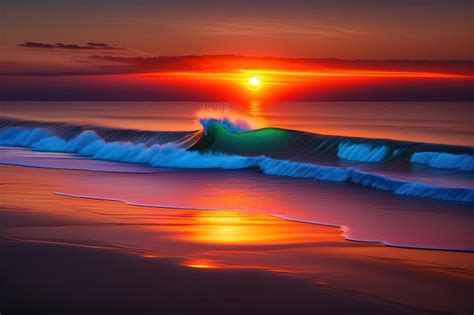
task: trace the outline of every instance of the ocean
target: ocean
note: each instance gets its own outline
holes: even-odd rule
[[[73,178],[52,172],[45,180],[56,185],[52,194],[68,198],[113,201],[153,209],[163,209],[207,211],[212,210],[266,215],[303,224],[338,226],[347,240],[381,243],[390,246],[466,251],[474,251],[474,216],[472,210],[474,199],[474,114],[472,104],[459,102],[294,102],[269,104],[256,100],[245,104],[201,102],[1,102],[0,127],[0,164],[33,168],[72,170]]]

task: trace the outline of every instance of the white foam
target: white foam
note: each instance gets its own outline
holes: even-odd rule
[[[362,143],[344,143],[339,143],[337,156],[342,159],[346,160],[364,162],[379,162],[384,160],[389,150],[389,147],[381,145],[375,147],[371,145]]]
[[[208,152],[188,151],[173,144],[155,145],[148,147],[142,144],[135,144],[128,142],[106,142],[91,131],[86,131],[71,140],[67,140],[53,136],[40,128],[29,130],[18,128],[8,128],[0,132],[0,144],[30,147],[36,150],[41,150],[61,152],[71,152],[97,159],[133,163],[140,163],[158,167],[198,169],[208,169],[212,168],[229,169],[259,168],[264,174],[302,178],[309,178],[326,181],[349,182],[367,187],[391,191],[399,195],[426,197],[434,199],[451,201],[474,202],[474,190],[467,188],[442,187],[396,179],[351,168],[334,167],[272,159],[264,156],[254,157],[249,157]],[[378,151],[375,155],[380,156],[382,151]]]
[[[439,152],[419,152],[413,154],[410,160],[413,163],[425,164],[431,167],[435,168],[456,169],[466,171],[474,171],[474,156],[469,154],[454,154]]]

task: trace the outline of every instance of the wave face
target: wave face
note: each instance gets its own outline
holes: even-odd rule
[[[352,161],[356,162],[404,164],[422,164],[435,168],[455,169],[465,171],[472,171],[474,167],[474,148],[470,147],[432,144],[390,140],[321,135],[297,131],[274,128],[266,128],[255,130],[234,132],[217,121],[207,121],[205,126],[206,130],[206,135],[190,149],[203,152],[210,151],[249,156],[256,156],[263,155],[269,157],[304,162]]]
[[[220,121],[207,121],[206,133],[194,132],[151,132],[141,131],[104,129],[96,127],[86,130],[82,127],[58,124],[24,122],[16,125],[10,121],[1,120],[0,125],[0,145],[28,147],[40,151],[67,152],[102,160],[144,164],[156,167],[181,168],[209,168],[234,169],[257,168],[264,174],[300,178],[310,178],[324,181],[347,182],[358,185],[392,192],[397,195],[423,197],[440,200],[466,202],[474,202],[474,189],[434,185],[386,176],[361,170],[353,167],[329,166],[303,160],[313,160],[317,157],[328,159],[341,158],[354,161],[377,163],[398,162],[408,162],[428,164],[433,167],[443,167],[469,171],[472,160],[472,148],[393,141],[324,136],[293,131],[271,128],[235,133]],[[457,155],[461,155],[462,166],[458,166]]]

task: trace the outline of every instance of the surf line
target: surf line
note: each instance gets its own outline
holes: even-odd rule
[[[294,223],[307,224],[330,227],[337,228],[341,231],[341,235],[345,241],[364,243],[404,249],[421,250],[432,250],[456,252],[474,252],[474,250],[468,249],[462,249],[438,247],[428,247],[396,244],[380,240],[366,240],[353,238],[349,234],[350,228],[344,225],[308,220],[297,219],[273,213],[262,212],[268,216]],[[239,212],[243,211],[236,209],[208,208],[206,207],[198,207],[176,206],[169,205],[147,204],[130,202],[120,198],[104,197],[92,196],[66,193],[54,191],[53,194],[56,195],[71,198],[87,199],[92,200],[116,202],[132,206],[150,208],[197,211],[218,211]]]
[[[141,207],[150,208],[173,209],[184,210],[207,211],[222,211],[239,212],[235,209],[223,209],[215,208],[197,207],[177,206],[169,205],[149,204],[130,202],[123,199],[118,198],[106,197],[102,197],[85,195],[73,194],[67,193],[54,191],[53,194],[55,195],[73,198],[85,199],[114,202],[123,203],[127,205]]]

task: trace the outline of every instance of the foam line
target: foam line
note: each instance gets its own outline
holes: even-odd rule
[[[116,202],[123,203],[127,205],[140,207],[151,208],[169,209],[190,210],[213,211],[237,211],[235,210],[226,210],[214,208],[209,208],[201,207],[203,208],[193,207],[180,206],[166,205],[150,204],[138,203],[130,202],[123,199],[106,197],[102,197],[83,195],[66,193],[62,192],[56,192],[56,191],[52,193],[55,195],[74,198],[83,199]]]
[[[466,154],[453,154],[441,152],[418,152],[413,154],[410,160],[413,163],[425,164],[430,166],[434,168],[455,169],[466,171],[474,171],[474,155]]]
[[[387,242],[380,240],[367,240],[354,238],[349,235],[350,229],[346,226],[338,224],[322,222],[311,220],[303,220],[272,213],[267,213],[269,216],[291,222],[306,224],[310,224],[337,228],[341,230],[341,234],[344,239],[349,241],[373,244],[380,244],[385,246],[421,250],[437,250],[463,252],[474,252],[473,250],[465,249],[434,247],[415,246],[398,244]],[[63,192],[53,192],[53,194],[66,197],[106,201],[118,202],[133,206],[144,207],[149,208],[170,209],[201,211],[222,211],[241,212],[236,209],[222,209],[216,208],[192,207],[173,205],[166,205],[148,204],[129,202],[125,200],[117,198],[91,196],[65,193]]]
[[[93,131],[85,131],[73,138],[68,140],[50,134],[40,128],[31,129],[7,128],[0,131],[0,145],[8,145],[30,147],[34,150],[61,152],[69,152],[97,159],[133,163],[139,163],[157,167],[195,169],[236,169],[259,168],[264,174],[300,178],[309,178],[325,181],[349,182],[358,185],[392,192],[398,195],[429,198],[439,200],[465,202],[474,203],[474,189],[437,186],[397,179],[366,172],[353,168],[336,167],[274,159],[263,156],[251,157],[211,152],[202,152],[186,150],[170,143],[147,146],[143,144],[135,144],[131,142],[107,142],[101,138]]]

